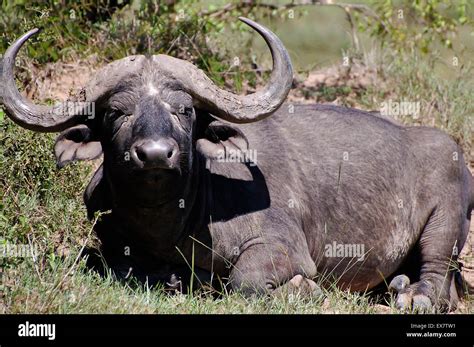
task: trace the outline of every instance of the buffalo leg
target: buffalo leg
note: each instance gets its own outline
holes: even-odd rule
[[[279,295],[283,297],[290,295],[300,295],[306,297],[320,298],[323,297],[323,292],[321,289],[314,281],[299,274],[298,274],[289,281],[276,288],[272,293],[272,295]]]
[[[315,277],[316,273],[316,267],[307,250],[302,250],[297,254],[292,253],[283,247],[278,247],[278,245],[265,243],[265,244],[256,245],[249,248],[242,253],[233,267],[230,274],[230,282],[233,289],[241,292],[247,296],[258,294],[278,294],[287,293],[289,294],[298,292],[302,294],[320,294],[322,290],[310,279]]]
[[[449,210],[445,207],[438,207],[433,210],[421,235],[418,245],[420,249],[421,265],[419,281],[411,283],[407,277],[403,275],[394,278],[389,287],[398,293],[396,301],[396,307],[403,310],[430,311],[435,307],[442,310],[449,309],[454,303],[451,289],[457,255],[456,250],[461,248],[464,242],[463,233],[463,221],[461,208],[457,210]]]

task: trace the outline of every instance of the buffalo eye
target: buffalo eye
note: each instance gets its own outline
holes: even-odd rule
[[[108,113],[107,118],[110,123],[112,123],[116,121],[120,118],[124,116],[124,113],[122,111],[118,110],[112,110],[112,111]]]
[[[129,116],[130,115],[127,115],[123,112],[119,110],[112,110],[107,116],[107,120],[109,124],[113,134],[117,133],[120,129],[122,125],[126,122]]]

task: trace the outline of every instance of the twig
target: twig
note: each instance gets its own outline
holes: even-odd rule
[[[356,51],[356,52],[360,52],[360,48],[359,41],[357,34],[356,26],[355,26],[353,17],[350,10],[346,7],[343,8],[346,14],[346,17],[350,25],[351,29],[351,33],[353,45]]]
[[[37,258],[34,251],[33,243],[30,238],[30,236],[28,233],[27,237],[30,248],[30,252],[32,257],[35,270],[38,277],[42,286],[44,283],[44,282],[40,274],[40,272],[37,263]],[[30,231],[33,233],[32,227],[30,225]]]
[[[347,13],[351,11],[355,11],[366,15],[375,19],[380,22],[385,30],[385,26],[381,19],[376,13],[375,11],[368,6],[363,4],[337,3],[330,2],[330,0],[307,0],[293,1],[290,3],[279,5],[268,3],[263,3],[253,0],[244,0],[237,3],[231,3],[227,4],[221,8],[213,10],[204,10],[200,12],[200,15],[214,17],[218,17],[229,11],[237,9],[258,7],[273,10],[284,10],[302,6],[306,6],[310,5],[317,6],[329,6],[342,8]],[[352,21],[351,17],[350,21]]]

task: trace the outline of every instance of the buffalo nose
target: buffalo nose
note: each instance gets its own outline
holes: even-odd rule
[[[146,140],[136,144],[132,148],[132,157],[138,166],[145,168],[161,168],[170,169],[176,167],[179,151],[179,147],[175,140],[171,139],[162,139],[158,140]]]

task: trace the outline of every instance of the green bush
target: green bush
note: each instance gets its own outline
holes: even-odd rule
[[[169,1],[116,1],[115,5],[108,0],[99,1],[89,0],[76,0],[65,3],[61,1],[35,1],[27,2],[16,0],[2,1],[0,16],[0,30],[1,34],[0,51],[5,51],[13,39],[35,27],[42,28],[42,32],[27,45],[27,56],[32,58],[36,65],[59,60],[68,60],[87,56],[96,53],[103,63],[134,54],[166,54],[191,61],[206,72],[218,83],[224,84],[223,73],[229,69],[229,63],[225,63],[225,52],[212,48],[212,38],[222,32],[230,15],[216,18],[202,14],[193,0]],[[232,29],[243,30],[244,25],[234,23],[237,13],[234,17]],[[243,55],[241,63],[250,65],[250,59]],[[236,79],[236,87],[241,85],[240,74]],[[28,17],[28,21],[20,20]]]
[[[371,35],[375,36],[384,47],[388,47],[399,53],[406,53],[421,52],[426,54],[432,52],[433,46],[438,42],[449,48],[453,48],[453,38],[462,25],[473,24],[468,15],[468,0],[381,0],[383,1],[372,1],[372,7],[378,17],[359,17],[359,30],[368,31]]]

